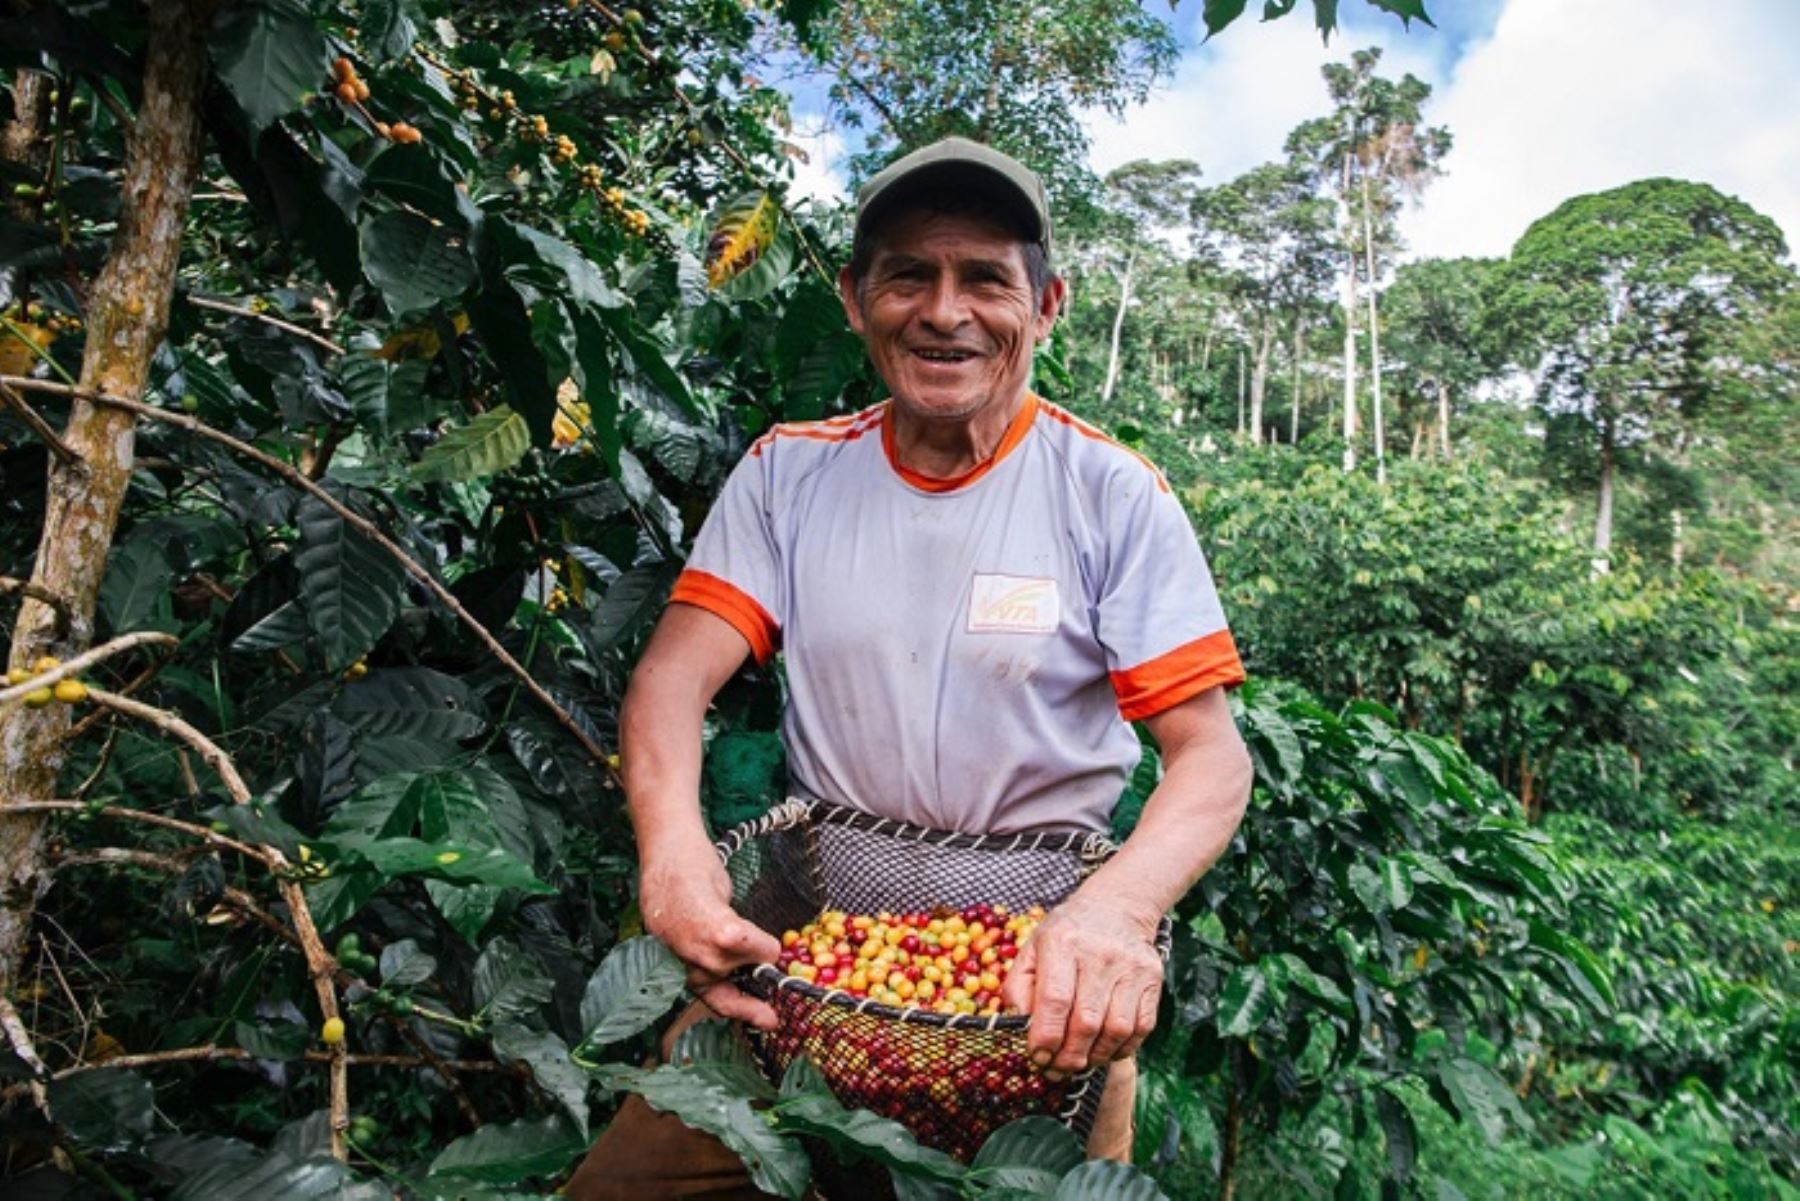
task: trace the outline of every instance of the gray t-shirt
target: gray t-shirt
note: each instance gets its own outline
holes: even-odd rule
[[[1048,827],[1103,830],[1141,751],[1128,723],[1245,677],[1204,559],[1183,509],[1153,464],[1059,407],[1030,394],[992,457],[958,480],[929,479],[907,470],[895,458],[887,403],[835,420],[777,426],[758,440],[730,477],[670,598],[715,612],[741,632],[760,662],[783,652],[790,695],[783,730],[795,790],[882,816],[975,834]]]

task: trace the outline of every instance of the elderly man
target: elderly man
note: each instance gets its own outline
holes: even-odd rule
[[[1166,771],[1124,848],[1051,913],[1016,961],[1003,1000],[1029,1015],[1034,1060],[1056,1074],[1114,1062],[1088,1152],[1129,1158],[1135,1050],[1155,1024],[1162,970],[1152,942],[1158,920],[1220,855],[1241,819],[1251,772],[1223,692],[1244,678],[1202,554],[1178,501],[1150,462],[1029,390],[1033,348],[1050,334],[1066,290],[1049,265],[1051,221],[1041,181],[1012,158],[954,137],[903,157],[860,190],[853,257],[838,279],[845,308],[892,398],[853,416],[773,428],[732,474],[631,680],[621,723],[626,790],[641,852],[641,905],[647,927],[690,966],[689,983],[709,1011],[770,1029],[775,1013],[728,982],[733,969],[776,958],[777,940],[736,916],[698,807],[703,713],[748,654],[763,662],[784,649],[789,696],[783,733],[795,792],[934,828],[999,833],[1038,828],[1103,830],[1140,752],[1128,721],[1143,720],[1160,749]],[[728,1150],[630,1100],[570,1184],[574,1197],[756,1196]]]

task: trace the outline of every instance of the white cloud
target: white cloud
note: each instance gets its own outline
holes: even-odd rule
[[[1800,72],[1800,3],[1790,0],[1507,0],[1489,36],[1471,41],[1446,76],[1444,33],[1416,26],[1409,34],[1391,22],[1341,31],[1326,48],[1308,22],[1297,17],[1262,25],[1246,20],[1185,56],[1174,83],[1121,120],[1091,117],[1092,163],[1102,173],[1132,159],[1190,158],[1213,184],[1281,155],[1285,134],[1302,120],[1324,113],[1328,103],[1318,67],[1371,43],[1384,47],[1383,74],[1413,73],[1435,86],[1427,120],[1450,127],[1456,140],[1444,177],[1431,185],[1405,221],[1411,251],[1420,255],[1504,255],[1528,224],[1571,196],[1658,175],[1700,180],[1740,197],[1781,224],[1792,249],[1800,250],[1800,106],[1793,97]]]
[[[1214,39],[1187,52],[1172,84],[1120,119],[1098,114],[1087,121],[1093,144],[1091,162],[1100,174],[1135,159],[1189,158],[1200,164],[1206,184],[1221,183],[1257,165],[1280,158],[1286,133],[1306,119],[1327,114],[1331,105],[1319,70],[1323,63],[1345,60],[1352,49],[1375,43],[1383,47],[1382,73],[1396,77],[1409,71],[1432,83],[1438,75],[1421,40],[1435,35],[1417,25],[1409,35],[1389,19],[1391,27],[1371,36],[1367,30],[1342,31],[1325,47],[1311,22],[1299,16],[1264,24],[1245,18]]]
[[[1743,199],[1781,224],[1791,247],[1800,242],[1800,105],[1795,104],[1795,80],[1800,78],[1800,6],[1789,0],[1718,0],[1698,5],[1672,0],[1510,0],[1489,38],[1470,47],[1431,106],[1431,119],[1450,126],[1457,140],[1446,177],[1433,184],[1407,226],[1414,253],[1503,255],[1529,224],[1567,198],[1657,175],[1704,181]]]
[[[810,198],[830,203],[845,199],[847,191],[842,165],[848,156],[844,139],[821,118],[797,113],[793,131],[785,134],[782,139],[797,148],[804,157],[790,157],[793,173],[790,195],[796,198]]]

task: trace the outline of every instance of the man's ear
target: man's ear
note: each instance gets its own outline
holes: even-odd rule
[[[1053,276],[1046,285],[1040,300],[1035,322],[1036,338],[1040,341],[1048,336],[1062,310],[1067,293],[1066,281],[1061,276]]]
[[[856,283],[847,267],[839,271],[837,279],[839,293],[851,330],[860,335],[864,333],[864,325],[857,295]]]

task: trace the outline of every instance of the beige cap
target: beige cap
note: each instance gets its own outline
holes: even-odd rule
[[[1052,226],[1047,194],[1037,175],[1015,159],[984,144],[953,135],[912,152],[884,168],[857,191],[857,225],[860,233],[873,210],[878,210],[934,184],[940,185],[976,177],[1001,184],[1000,192],[1017,197],[1016,214],[1033,239],[1049,249]]]

